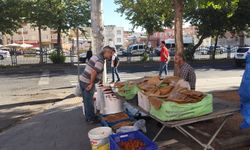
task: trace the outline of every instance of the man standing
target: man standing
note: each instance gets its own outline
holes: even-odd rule
[[[111,64],[112,78],[112,83],[115,82],[115,76],[116,74],[117,80],[116,82],[119,82],[120,80],[120,78],[118,72],[118,68],[117,70],[119,63],[119,59],[115,49],[114,47],[113,49],[114,55],[113,53]]]
[[[189,82],[190,86],[192,90],[195,90],[196,80],[196,75],[193,68],[187,63],[186,62],[184,57],[183,54],[179,53],[178,52],[175,56],[174,61],[176,65],[179,69],[177,73],[173,75],[176,76],[177,76],[183,79],[188,82]]]
[[[94,84],[102,80],[102,76],[104,65],[104,59],[109,60],[112,58],[113,52],[113,48],[108,46],[105,46],[100,54],[94,56],[90,58],[90,59],[86,65],[86,66],[83,72],[80,77],[80,86],[82,93],[83,101],[84,105],[84,109],[85,113],[86,121],[91,122],[95,122],[97,119],[95,114],[94,111],[93,96],[95,91]]]
[[[87,52],[86,57],[88,61],[89,61],[93,54],[92,53],[91,46]]]
[[[168,73],[168,66],[169,58],[169,54],[168,50],[165,45],[165,41],[162,41],[160,47],[161,47],[160,56],[160,67],[159,76],[161,77],[163,71],[164,71],[166,76]]]

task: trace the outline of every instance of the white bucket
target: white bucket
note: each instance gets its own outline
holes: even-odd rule
[[[109,150],[109,141],[108,137],[112,134],[112,129],[109,127],[98,127],[93,129],[88,132],[88,137],[89,137],[92,148],[92,150]]]

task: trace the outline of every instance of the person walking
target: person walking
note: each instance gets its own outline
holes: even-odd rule
[[[93,56],[91,48],[91,46],[87,52],[86,57],[86,59],[89,61],[92,56]]]
[[[95,114],[94,109],[93,96],[95,91],[95,87],[94,84],[97,83],[102,80],[102,76],[104,67],[104,60],[111,60],[112,57],[114,52],[113,53],[113,48],[109,46],[105,46],[101,52],[101,53],[90,58],[90,59],[86,65],[86,66],[83,72],[80,76],[80,86],[82,94],[83,100],[84,110],[85,114],[85,118],[87,122],[95,123],[98,120]]]
[[[178,68],[178,72],[173,75],[176,76],[177,76],[183,79],[188,82],[189,82],[191,89],[191,90],[195,90],[196,82],[196,75],[194,69],[186,62],[184,57],[183,54],[179,53],[177,53],[174,58],[174,61]]]
[[[163,72],[164,70],[166,76],[168,73],[168,63],[170,59],[168,50],[165,45],[165,41],[161,41],[161,46],[160,44],[161,49],[160,54],[160,66],[159,73],[160,79]]]
[[[119,58],[115,49],[114,47],[113,49],[114,55],[113,53],[111,64],[112,78],[112,82],[110,83],[114,83],[115,81],[115,74],[117,78],[117,80],[116,82],[118,82],[120,81],[120,79],[118,71],[119,62]]]

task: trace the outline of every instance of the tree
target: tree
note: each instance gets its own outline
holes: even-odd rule
[[[90,13],[89,1],[87,0],[63,0],[65,1],[59,0],[49,0],[50,9],[49,10],[52,18],[49,25],[47,25],[51,28],[56,29],[57,33],[57,54],[60,55],[62,49],[61,44],[61,33],[64,32],[66,33],[69,29],[74,28],[78,28],[82,27],[87,26],[89,25]]]
[[[199,40],[197,44],[191,49],[192,55],[194,54],[196,49],[200,46],[205,38],[210,37],[214,37],[215,41],[214,48],[212,54],[212,58],[214,59],[215,58],[216,48],[219,36],[224,36],[225,32],[231,30],[229,29],[233,26],[230,22],[230,20],[235,12],[236,9],[238,5],[238,0],[226,1],[213,1],[210,0],[206,1],[201,1],[194,4],[192,8],[188,9],[188,10],[185,15],[185,19],[190,22],[190,24],[197,27],[198,34]]]
[[[171,6],[171,1],[169,0],[139,0],[135,1],[121,0],[115,0],[115,3],[120,6],[119,7],[116,11],[120,13],[126,15],[126,19],[130,21],[134,28],[137,27],[141,27],[145,29],[147,33],[148,37],[157,31],[161,31],[164,27],[169,26],[169,28],[172,24],[173,16],[173,12]]]
[[[102,48],[104,45],[104,37],[103,33],[104,29],[102,21],[102,7],[101,9],[102,4],[102,0],[91,0],[91,18],[92,36],[92,49],[93,49],[95,53],[100,52]],[[106,74],[104,74],[103,78],[106,79]]]
[[[19,0],[0,0],[0,22],[1,20],[0,27],[0,32],[3,34],[11,34],[18,29],[21,25],[21,24],[23,17],[23,12],[22,8],[23,2]]]
[[[25,17],[26,22],[27,22],[31,23],[33,27],[38,27],[39,42],[40,52],[40,63],[43,63],[43,57],[42,42],[42,38],[41,31],[42,29],[46,29],[48,25],[49,25],[52,18],[50,16],[51,14],[49,10],[50,6],[48,2],[50,1],[48,0],[31,0],[27,1],[25,6],[24,9],[26,12],[26,19]]]
[[[173,2],[173,6],[175,13],[174,22],[175,38],[175,48],[177,53],[183,53],[184,48],[183,43],[183,29],[182,31],[183,25],[183,20],[184,4],[184,0],[172,0]]]

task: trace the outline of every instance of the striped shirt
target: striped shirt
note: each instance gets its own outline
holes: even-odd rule
[[[100,55],[94,55],[96,56],[92,56],[86,65],[86,66],[83,72],[80,77],[80,81],[85,82],[83,83],[89,84],[91,79],[91,74],[94,70],[95,71],[97,72],[97,76],[95,82],[95,83],[99,82],[102,78],[102,74],[104,65],[104,57]]]
[[[190,86],[192,90],[195,90],[196,80],[196,75],[193,68],[189,65],[190,64],[185,63],[180,67],[180,71],[179,76],[186,81],[189,82]]]

